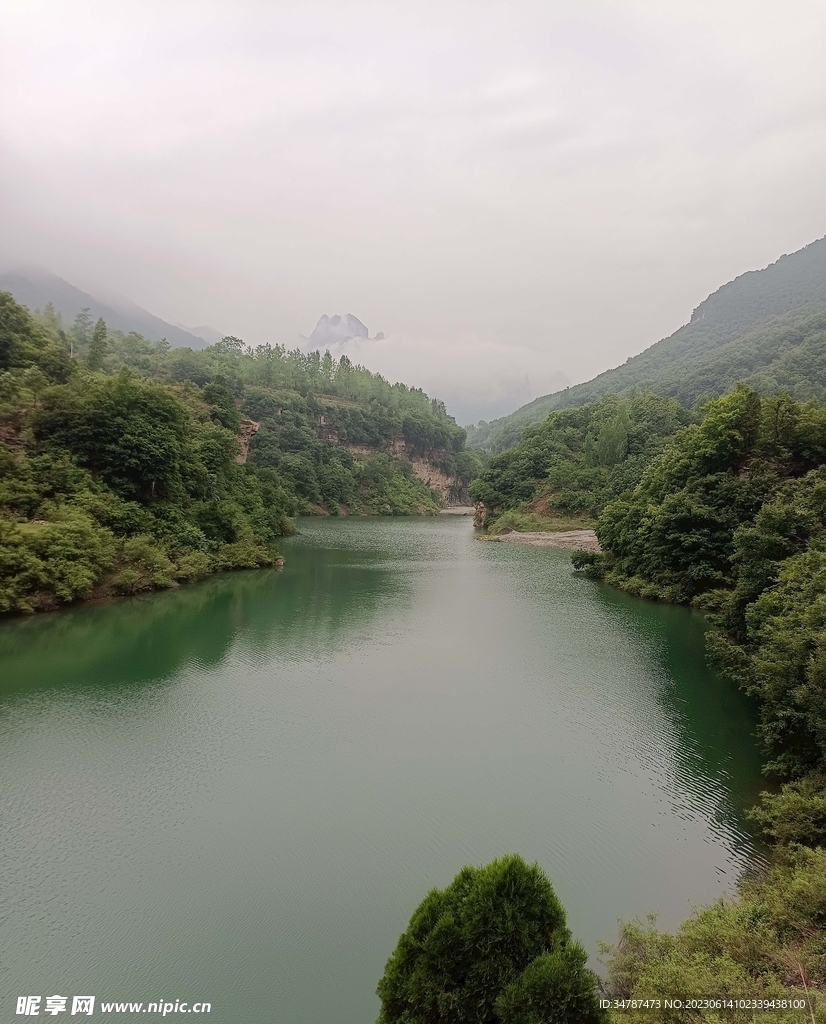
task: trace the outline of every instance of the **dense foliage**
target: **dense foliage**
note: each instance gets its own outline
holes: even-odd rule
[[[67,383],[33,390],[25,373],[0,376],[0,402],[5,441],[0,451],[0,611],[34,611],[101,593],[129,594],[171,585],[221,569],[271,565],[278,556],[275,540],[288,528],[289,496],[272,475],[268,477],[235,463],[236,435],[211,419],[212,410],[194,387],[170,389],[150,380],[77,374]]]
[[[826,850],[798,848],[781,853],[764,878],[744,882],[738,900],[722,900],[694,912],[674,935],[657,931],[652,921],[646,927],[638,922],[622,924],[618,944],[608,949],[609,993],[613,998],[642,1000],[692,996],[735,999],[800,1000],[809,1004],[806,1009],[779,1008],[760,1011],[750,1008],[694,1010],[640,1007],[614,1011],[613,1020],[630,1024],[685,1024],[691,1022],[746,1024],[768,1019],[774,1024],[800,1024],[801,1020],[822,1024],[826,1019],[826,1000],[823,996],[826,912]]]
[[[223,387],[225,410],[233,407],[260,426],[250,443],[249,464],[274,470],[295,501],[296,511],[348,511],[356,513],[411,514],[438,510],[438,498],[414,476],[410,458],[425,458],[454,480],[458,496],[479,469],[478,459],[464,449],[465,434],[438,400],[430,400],[421,390],[394,383],[351,363],[345,355],[336,362],[328,353],[289,351],[280,346],[262,345],[253,350],[232,336],[203,351],[180,349],[166,351],[162,344],[130,341],[129,335],[119,340],[108,359],[112,368],[148,373],[168,382],[191,381],[203,387]]]
[[[517,444],[525,428],[542,420],[553,410],[595,402],[607,394],[623,394],[640,387],[676,399],[688,409],[707,397],[723,395],[740,381],[768,396],[785,391],[798,400],[826,399],[826,239],[822,239],[760,271],[747,273],[720,288],[696,308],[688,324],[625,363],[585,383],[539,398],[506,417],[469,429],[468,443],[495,453]]]
[[[51,308],[34,317],[5,293],[0,293],[0,612],[33,611],[107,592],[125,594],[168,586],[222,569],[268,565],[278,558],[276,539],[290,530],[295,512],[435,513],[440,499],[415,473],[411,459],[427,457],[461,489],[478,469],[478,460],[464,450],[464,434],[439,402],[401,384],[393,385],[346,360],[264,346],[253,351],[232,337],[205,351],[172,350],[164,343],[111,331],[82,311],[67,332]]]
[[[768,772],[784,783],[780,789],[765,794],[751,816],[780,853],[766,879],[748,883],[737,903],[720,903],[697,914],[674,937],[628,925],[611,957],[615,990],[638,995],[671,989],[702,994],[725,992],[783,993],[794,987],[826,990],[826,947],[822,938],[826,924],[826,722],[826,408],[815,401],[799,404],[786,395],[763,397],[741,385],[731,393],[706,405],[700,422],[678,431],[649,467],[636,487],[606,505],[596,525],[603,555],[576,553],[573,562],[588,573],[644,597],[691,603],[705,610],[713,623],[708,646],[713,663],[758,700]],[[826,1021],[826,1003],[818,1010]]]
[[[471,485],[470,496],[486,505],[486,525],[495,532],[505,526],[542,525],[541,518],[595,520],[607,502],[635,485],[653,459],[662,451],[667,439],[692,418],[676,401],[644,392],[624,398],[609,396],[594,404],[551,413],[541,425],[528,428],[518,446],[492,457],[483,472]]]
[[[762,734],[772,758],[770,768],[782,776],[795,778],[826,762],[822,644],[826,636],[826,408],[816,403],[799,404],[785,396],[765,398],[743,386],[706,406],[702,422],[680,431],[651,465],[636,488],[605,507],[596,529],[605,553],[601,556],[576,556],[579,564],[613,583],[642,596],[695,603],[708,611],[717,627],[710,640],[714,662],[758,697],[763,715]]]
[[[482,868],[465,867],[445,890],[432,890],[417,909],[388,962],[377,991],[382,1004],[378,1024],[571,1024],[595,1024],[604,1018],[598,1004],[596,978],[586,967],[586,952],[571,937],[562,908],[547,877],[536,865],[530,866],[515,855],[497,860]]]

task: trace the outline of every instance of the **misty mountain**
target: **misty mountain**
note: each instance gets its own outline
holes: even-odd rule
[[[218,343],[226,336],[226,332],[221,331],[209,325],[202,325],[191,327],[182,323],[175,321],[173,325],[193,335],[206,341],[209,346]]]
[[[537,399],[508,416],[469,429],[468,444],[499,452],[517,443],[526,427],[543,420],[552,410],[590,403],[609,393],[625,393],[635,389],[647,389],[692,408],[701,398],[722,394],[741,381],[768,395],[786,389],[795,399],[826,398],[826,237],[790,255],[786,255],[762,270],[745,273],[715,291],[695,309],[686,325],[620,366],[604,372],[592,380]]]
[[[0,290],[11,292],[16,301],[34,311],[39,308],[41,312],[48,301],[61,316],[66,327],[70,326],[76,315],[84,308],[88,308],[94,320],[102,317],[109,328],[125,332],[135,331],[153,342],[165,338],[171,347],[187,347],[200,350],[212,342],[203,336],[165,321],[137,305],[125,300],[103,302],[48,271],[28,269],[0,273]]]
[[[337,315],[332,316],[322,315],[309,338],[312,347],[321,349],[343,343],[348,340],[355,338],[369,338],[368,328],[354,315],[348,313],[343,316]]]

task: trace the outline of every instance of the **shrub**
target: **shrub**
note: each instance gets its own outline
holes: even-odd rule
[[[260,544],[251,535],[241,537],[238,541],[221,546],[213,556],[212,562],[216,570],[220,571],[259,568],[273,565],[275,560],[278,556],[276,552]]]
[[[148,589],[144,575],[139,570],[132,568],[125,568],[116,574],[112,581],[112,589],[114,593],[123,596],[131,595]]]
[[[152,537],[145,535],[139,535],[128,540],[123,544],[122,555],[123,566],[113,581],[113,589],[120,594],[132,594],[142,591],[175,586],[176,569],[166,553],[157,545]]]
[[[29,612],[88,597],[114,560],[115,542],[110,532],[97,526],[81,511],[54,505],[49,511],[53,521],[35,524],[14,524],[0,519],[0,610],[7,612]]]
[[[199,551],[192,551],[182,555],[177,559],[175,575],[177,579],[191,581],[205,577],[213,571],[213,562],[205,552]]]
[[[380,1024],[531,1024],[535,1021],[577,1020],[587,1024],[603,1019],[596,998],[596,978],[586,967],[582,948],[572,943],[564,912],[547,877],[537,865],[528,866],[519,856],[506,856],[482,868],[465,867],[445,890],[432,890],[416,910],[389,961],[377,990],[381,1001]],[[578,1017],[565,1018],[566,1007],[575,1007]]]
[[[609,996],[641,1000],[672,995],[751,997],[767,999],[814,996],[814,1017],[818,1024],[826,1019],[826,1001],[819,990],[823,977],[823,929],[826,922],[826,850],[795,849],[781,854],[764,877],[743,882],[739,900],[721,900],[697,911],[672,935],[657,932],[652,919],[646,927],[637,922],[623,924],[617,946],[603,948],[608,955]],[[655,1019],[649,1010],[642,1008],[626,1010],[616,1017],[629,1024],[648,1024],[653,1019],[670,1024],[684,1024],[685,1009],[661,1010]],[[725,1020],[738,1024],[752,1024],[755,1011],[745,1008],[726,1012]],[[803,1019],[800,1010],[776,1010],[771,1020],[789,1024]],[[712,1012],[696,1020],[721,1021]]]
[[[551,953],[537,957],[499,997],[495,1004],[496,1019],[504,1024],[592,1024],[604,1020],[604,1015],[599,1007],[594,975],[586,966],[587,955],[581,945],[575,942],[570,942]]]

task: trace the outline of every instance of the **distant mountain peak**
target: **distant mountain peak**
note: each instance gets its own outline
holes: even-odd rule
[[[323,347],[333,345],[342,344],[348,340],[355,338],[369,338],[368,328],[353,314],[348,313],[343,316],[337,314],[333,316],[322,315],[310,336],[309,341],[315,346]]]

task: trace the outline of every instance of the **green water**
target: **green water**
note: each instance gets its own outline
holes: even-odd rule
[[[752,709],[739,694],[704,668],[701,619],[685,610],[646,604],[573,576],[566,553],[477,542],[467,518],[431,520],[305,520],[285,547],[286,569],[224,576],[176,592],[0,625],[0,697],[2,1020],[11,1019],[17,994],[95,994],[99,1000],[208,1000],[213,1023],[369,1024],[378,1012],[374,986],[409,915],[430,887],[446,884],[460,867],[515,850],[545,867],[566,907],[572,928],[594,955],[598,940],[612,940],[617,919],[658,911],[662,925],[673,926],[696,904],[726,891],[757,854],[742,814],[761,786]]]

